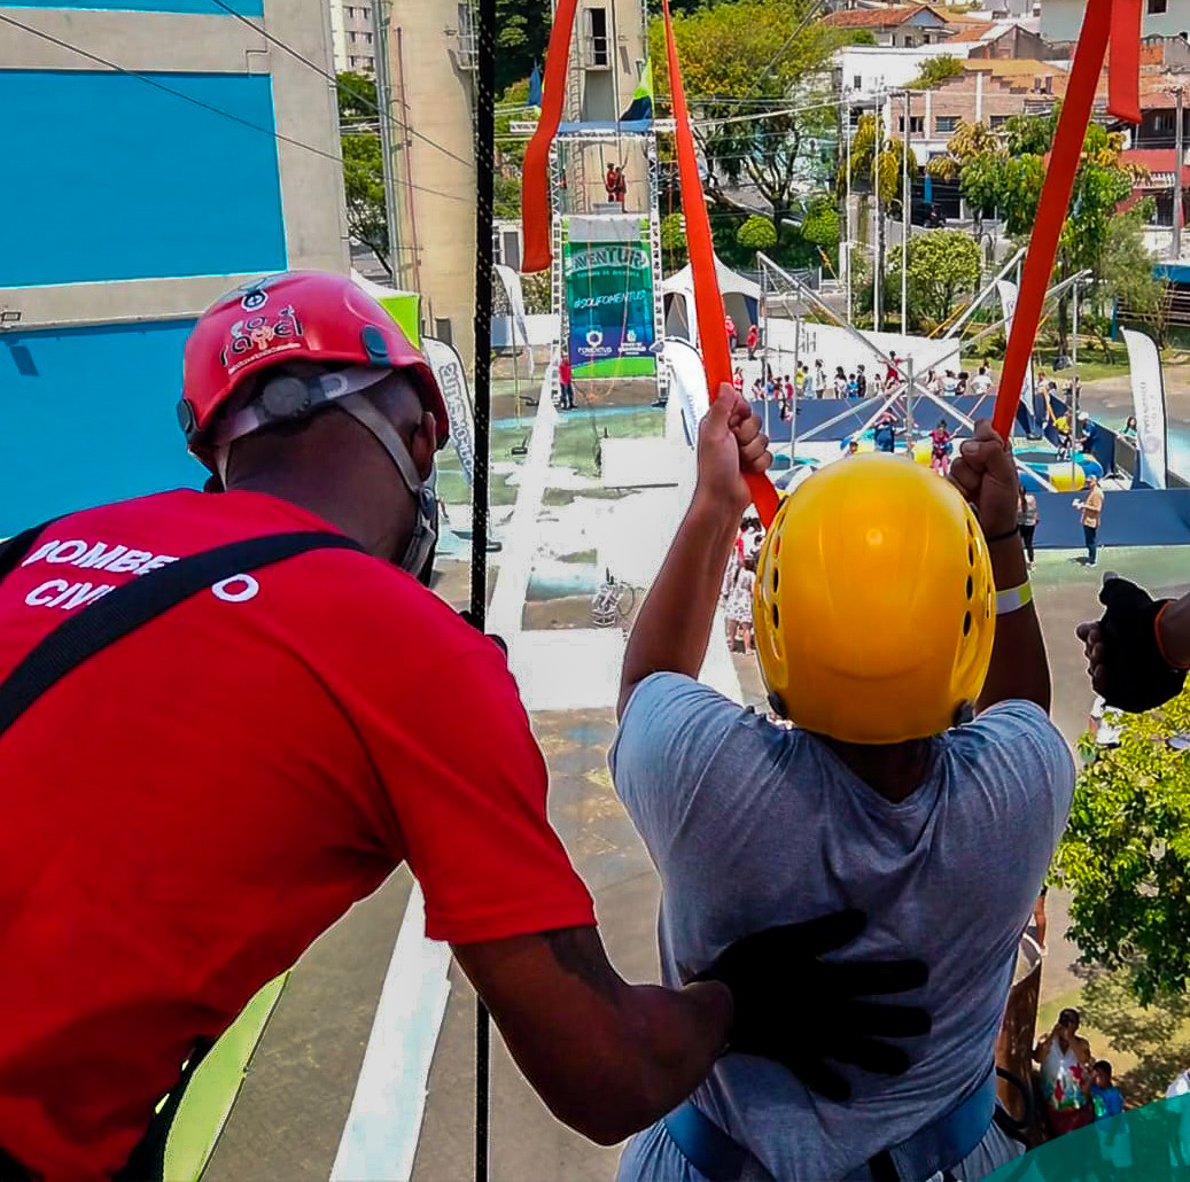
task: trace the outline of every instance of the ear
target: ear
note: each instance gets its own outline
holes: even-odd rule
[[[432,469],[437,451],[436,419],[432,413],[424,412],[414,433],[411,441],[410,452],[418,473],[422,480],[428,479]]]

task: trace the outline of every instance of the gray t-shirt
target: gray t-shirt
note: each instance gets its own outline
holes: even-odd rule
[[[754,1056],[727,1055],[692,1096],[698,1106],[782,1180],[839,1178],[949,1111],[979,1085],[990,1067],[1020,938],[1068,814],[1076,774],[1068,745],[1038,706],[1024,701],[1004,702],[936,740],[931,775],[907,800],[892,804],[857,778],[825,744],[805,732],[780,728],[688,677],[666,673],[643,680],[633,695],[609,757],[614,782],[659,871],[663,890],[659,928],[663,982],[676,987],[710,965],[725,948],[745,934],[851,907],[867,912],[869,926],[857,942],[836,954],[839,961],[912,957],[928,962],[931,977],[925,989],[890,1000],[923,1004],[934,1018],[931,1035],[907,1043],[914,1064],[906,1075],[893,1079],[843,1067],[854,1092],[846,1106],[823,1100],[776,1063]],[[667,1182],[689,1175],[681,1160],[655,1151],[657,1127],[638,1136],[640,1153],[626,1152],[621,1178]]]

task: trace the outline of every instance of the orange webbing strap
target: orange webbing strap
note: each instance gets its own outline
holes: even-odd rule
[[[682,205],[686,221],[687,244],[692,270],[699,335],[710,400],[717,398],[722,387],[732,383],[731,356],[726,336],[724,308],[716,274],[714,249],[680,70],[668,0],[663,0],[669,70]],[[778,505],[776,489],[764,474],[751,474],[747,480],[760,521],[767,527],[775,515]]]
[[[1089,0],[1086,11],[1056,132],[1025,264],[1001,377],[994,418],[994,427],[1004,439],[1010,434],[1035,339],[1093,107],[1094,98],[1110,40],[1109,112],[1122,119],[1139,124],[1139,42],[1141,22],[1141,0]]]
[[[560,0],[555,14],[547,52],[542,113],[524,158],[522,174],[523,257],[521,270],[525,273],[539,272],[549,268],[551,261],[550,236],[551,214],[548,173],[550,148],[560,123],[566,94],[566,78],[573,26],[575,21],[578,0]]]

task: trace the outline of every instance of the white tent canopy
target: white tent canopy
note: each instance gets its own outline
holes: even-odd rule
[[[666,320],[666,336],[687,340],[694,344],[698,343],[692,266],[688,265],[662,283]],[[726,313],[732,317],[742,343],[750,325],[758,322],[761,289],[759,285],[734,272],[716,257],[715,266]]]

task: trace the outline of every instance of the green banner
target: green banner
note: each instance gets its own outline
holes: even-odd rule
[[[566,293],[569,322],[568,356],[576,378],[607,378],[652,377],[656,375],[653,276],[646,223],[642,222],[639,241],[613,242],[565,242]]]

